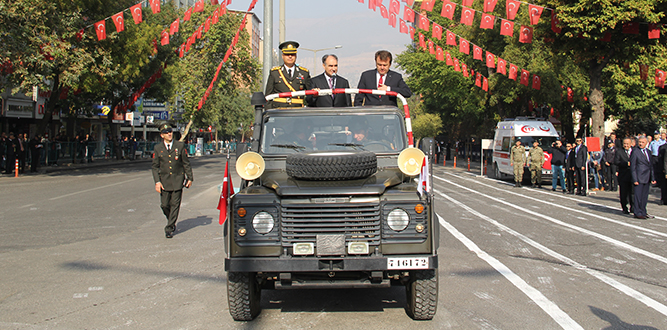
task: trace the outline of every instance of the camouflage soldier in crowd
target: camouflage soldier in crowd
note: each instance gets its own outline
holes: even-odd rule
[[[529,149],[529,153],[531,178],[532,188],[538,187],[541,188],[542,176],[542,167],[544,163],[544,153],[543,148],[539,147],[539,143],[536,139],[533,143],[533,147]]]
[[[515,187],[521,187],[521,182],[523,177],[524,169],[526,162],[525,148],[521,145],[521,141],[517,140],[515,144],[511,149],[510,158],[510,164],[514,169]]]

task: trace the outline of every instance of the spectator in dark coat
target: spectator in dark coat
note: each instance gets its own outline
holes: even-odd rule
[[[564,194],[566,192],[565,179],[565,175],[563,171],[563,166],[565,165],[565,161],[567,150],[560,140],[558,140],[552,144],[552,145],[547,151],[551,156],[552,178],[552,191],[556,191],[557,183],[560,177],[560,182],[561,188]]]
[[[634,149],[630,157],[630,166],[633,184],[634,184],[634,212],[635,218],[642,219],[652,218],[653,216],[648,215],[646,208],[648,200],[650,184],[655,184],[654,169],[652,163],[652,159],[653,155],[647,147],[648,142],[646,137],[641,136],[638,140],[638,147]]]
[[[633,202],[634,204],[632,177],[630,170],[630,157],[634,149],[632,147],[632,139],[628,138],[624,138],[622,146],[622,149],[617,150],[614,162],[617,168],[617,175],[619,187],[620,201],[622,207],[622,211],[624,214],[628,214],[634,211]],[[630,210],[627,209],[629,204]]]
[[[615,143],[611,141],[608,141],[607,147],[604,152],[603,161],[604,166],[603,167],[606,186],[605,188],[610,191],[616,191],[618,184],[617,176],[615,174],[617,171],[617,167],[615,163],[616,151]]]

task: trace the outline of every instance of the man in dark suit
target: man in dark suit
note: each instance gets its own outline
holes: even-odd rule
[[[633,184],[634,184],[634,210],[635,218],[642,219],[646,219],[653,216],[647,215],[646,208],[648,198],[650,185],[655,183],[654,171],[651,158],[652,156],[651,152],[646,148],[648,143],[647,138],[642,136],[638,140],[638,147],[634,149],[630,157],[630,166]]]
[[[325,71],[321,74],[312,78],[311,81],[312,89],[316,90],[342,88],[350,88],[348,80],[342,77],[337,75],[338,67],[338,59],[336,55],[328,54],[322,57],[323,66]],[[313,96],[308,96],[306,99],[309,106],[314,107],[352,107],[351,98],[350,94],[333,94],[335,95]]]
[[[374,89],[386,91],[393,91],[398,93],[408,99],[412,94],[411,90],[404,81],[401,74],[390,70],[392,59],[391,53],[385,50],[379,50],[375,55],[376,69],[363,72],[360,78],[357,88],[362,89]],[[397,106],[397,98],[395,97],[366,94],[357,94],[354,102],[354,106],[387,105]]]
[[[265,95],[311,89],[311,79],[307,69],[296,65],[298,43],[294,41],[284,41],[279,47],[282,53],[283,65],[274,67],[270,70],[265,91]],[[296,97],[294,98],[276,98],[268,104],[268,108],[283,108],[304,107],[304,97]]]
[[[665,157],[667,153],[667,144],[664,144],[659,147],[658,152],[658,160],[656,166],[656,172],[654,173],[659,186],[661,190],[661,205],[667,205],[667,167],[665,166],[667,163],[665,160],[667,157]]]
[[[573,148],[572,143],[567,143],[566,147],[565,162],[565,169],[567,185],[567,190],[568,194],[574,194],[574,187],[575,187],[574,183],[575,177],[574,172],[575,174],[574,167],[575,169],[574,160],[574,152]]]
[[[586,196],[587,184],[588,179],[586,175],[586,169],[588,161],[588,151],[587,147],[583,143],[583,139],[579,137],[575,140],[576,144],[574,148],[574,162],[575,172],[577,176],[577,195]]]
[[[170,124],[162,124],[159,128],[163,142],[155,145],[154,150],[152,166],[152,173],[155,183],[155,189],[161,196],[161,207],[168,221],[165,231],[166,238],[172,238],[176,228],[176,222],[179,214],[183,187],[189,188],[193,181],[193,174],[184,143],[180,141],[173,140],[173,133]]]
[[[632,151],[632,143],[630,138],[624,138],[622,144],[622,148],[616,152],[614,162],[617,168],[616,174],[618,178],[620,201],[622,207],[622,211],[624,214],[628,214],[634,211],[633,202],[633,192],[632,175],[630,169],[630,158]],[[628,211],[628,204],[630,207],[630,211]]]

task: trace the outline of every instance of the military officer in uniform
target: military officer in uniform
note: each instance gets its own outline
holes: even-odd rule
[[[268,77],[265,91],[265,95],[286,92],[291,92],[311,89],[311,81],[308,70],[302,67],[296,65],[297,50],[299,43],[292,41],[285,41],[278,46],[282,50],[283,65],[272,68]],[[269,108],[304,107],[304,97],[296,98],[276,98],[268,106]]]
[[[161,195],[161,207],[168,221],[165,231],[166,238],[172,238],[176,228],[176,223],[180,209],[181,200],[183,187],[189,188],[192,184],[193,180],[193,174],[184,143],[173,139],[172,127],[168,124],[163,124],[158,127],[164,142],[155,145],[154,150],[152,166],[152,173],[155,183],[155,190]]]
[[[521,141],[517,140],[515,146],[511,147],[510,158],[510,164],[514,169],[515,187],[521,187],[521,182],[523,178],[524,168],[526,161],[525,148],[521,145]]]
[[[529,151],[531,182],[533,188],[537,187],[541,188],[542,178],[542,167],[544,163],[544,153],[543,148],[539,147],[539,143],[536,139],[533,143],[533,147]]]

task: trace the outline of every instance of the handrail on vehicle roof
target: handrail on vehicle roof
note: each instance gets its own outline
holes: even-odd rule
[[[337,88],[339,89],[303,90],[299,91],[278,93],[265,96],[267,102],[277,98],[290,98],[304,96],[330,96],[336,94],[367,94],[396,97],[402,102],[405,115],[405,121],[409,146],[410,148],[414,147],[414,141],[408,103],[404,96],[394,91],[387,91],[368,89]]]

